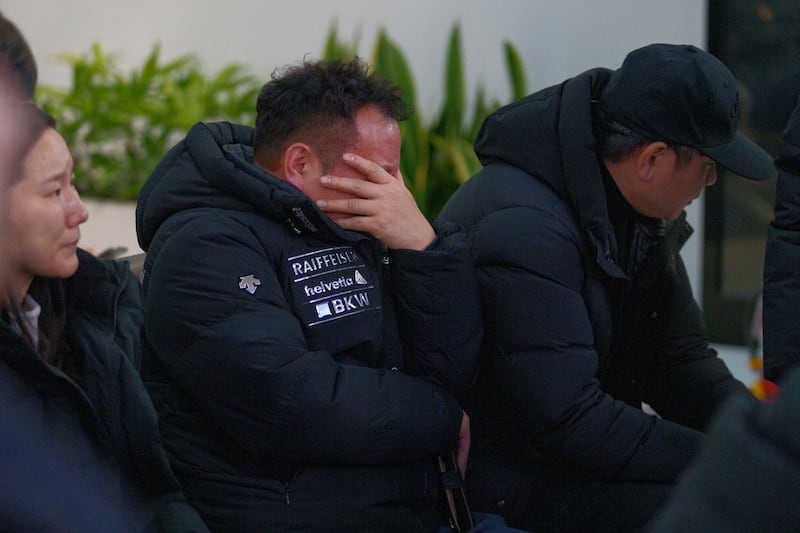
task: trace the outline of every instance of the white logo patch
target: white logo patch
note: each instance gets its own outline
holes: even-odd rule
[[[316,307],[318,318],[321,318],[332,315],[330,308],[327,302],[319,304],[317,304]]]
[[[254,294],[256,291],[258,286],[261,285],[261,281],[252,274],[240,277],[239,288],[245,290],[251,294]]]
[[[291,279],[293,295],[297,303],[298,315],[306,326],[315,326],[365,312],[375,312],[381,309],[381,300],[379,288],[374,285],[380,274],[372,272],[352,246],[340,246],[312,250],[308,252],[287,258],[287,269]]]

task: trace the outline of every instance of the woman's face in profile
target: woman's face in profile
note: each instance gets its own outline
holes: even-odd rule
[[[3,234],[4,248],[5,275],[9,276],[15,291],[22,289],[26,292],[28,285],[34,276],[65,278],[73,274],[78,266],[76,250],[80,236],[79,225],[88,220],[88,214],[73,184],[73,159],[63,138],[53,127],[48,127],[39,136],[24,157],[21,168],[21,177],[6,190],[7,200],[3,224],[0,228]]]

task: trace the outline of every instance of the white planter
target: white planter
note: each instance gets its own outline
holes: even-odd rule
[[[121,202],[109,200],[83,197],[82,199],[89,213],[89,219],[81,227],[81,235],[80,246],[99,254],[110,248],[126,248],[116,255],[121,256],[136,254],[143,252],[137,242],[135,226],[135,212],[136,202]]]

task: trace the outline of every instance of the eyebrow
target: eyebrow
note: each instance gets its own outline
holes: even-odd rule
[[[54,182],[60,182],[64,177],[68,173],[65,171],[60,171],[58,173],[48,177],[41,182],[41,186],[46,186]]]

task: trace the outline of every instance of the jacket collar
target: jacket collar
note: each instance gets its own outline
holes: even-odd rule
[[[615,241],[613,228],[609,217],[602,172],[602,165],[597,156],[593,130],[592,107],[609,78],[610,71],[603,69],[594,69],[567,81],[562,85],[561,98],[558,114],[558,145],[561,151],[564,184],[568,198],[588,239],[595,254],[595,261],[610,277],[624,279],[628,277],[614,260]]]
[[[153,172],[140,193],[137,208],[137,232],[142,248],[146,251],[159,227],[171,216],[197,208],[216,208],[247,212],[255,212],[281,222],[296,234],[310,235],[323,241],[354,240],[363,239],[365,235],[341,229],[307,197],[292,185],[268,173],[253,163],[253,128],[227,122],[199,123],[192,127],[185,139],[171,150]]]

